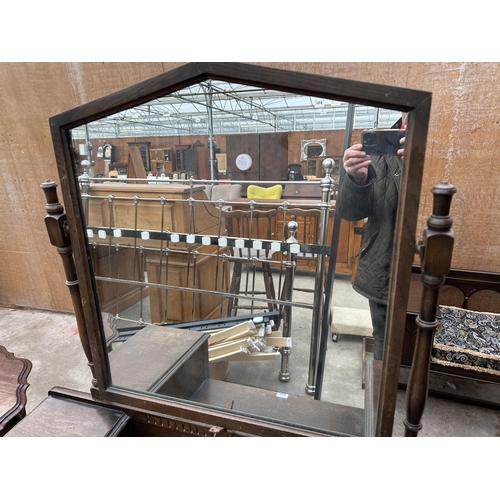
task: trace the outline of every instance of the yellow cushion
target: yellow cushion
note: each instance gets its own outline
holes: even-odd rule
[[[282,185],[277,185],[266,188],[254,185],[249,185],[247,189],[247,198],[266,199],[280,199],[282,195]]]

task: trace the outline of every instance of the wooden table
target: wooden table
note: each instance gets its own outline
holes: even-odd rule
[[[0,345],[0,436],[4,435],[21,420],[26,416],[26,411],[25,406],[27,401],[26,392],[29,385],[27,381],[28,376],[32,368],[32,362],[26,359],[17,358],[4,347]]]

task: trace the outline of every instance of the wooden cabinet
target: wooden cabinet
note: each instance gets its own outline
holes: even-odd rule
[[[209,164],[210,152],[208,148],[204,147],[194,147],[184,151],[184,172],[188,173],[188,175],[192,175],[196,178],[201,179],[211,179]]]
[[[172,152],[170,148],[165,149],[163,148],[157,148],[153,149],[150,149],[150,154],[151,172],[160,174],[164,173],[166,174],[171,173],[173,169],[172,162]]]
[[[249,181],[255,183],[262,181],[275,181],[278,183],[286,178],[288,162],[288,138],[287,134],[279,133],[267,133],[265,134],[252,134],[230,135],[226,136],[227,160],[227,167],[226,174],[233,182],[244,181]],[[247,170],[239,170],[236,166],[236,158],[241,154],[248,154],[252,160],[252,166]],[[243,195],[246,196],[246,185],[243,185]]]
[[[319,232],[319,213],[316,217],[310,216],[305,218],[302,216],[298,217],[287,215],[286,221],[284,221],[282,208],[280,208],[284,200],[260,199],[255,202],[263,204],[257,208],[263,210],[277,209],[277,214],[272,225],[271,233],[273,239],[281,240],[288,237],[287,232],[284,237],[285,224],[295,219],[298,224],[298,230],[296,236],[299,244],[317,244]],[[355,228],[363,225],[363,221],[352,222],[341,219],[336,258],[336,272],[350,274],[355,272],[356,261],[355,257],[360,247],[362,235],[356,234]],[[318,211],[310,207],[315,203],[319,203],[319,199],[289,199],[292,208],[304,205],[303,211],[309,210],[313,213]],[[297,269],[316,270],[316,258],[307,257],[297,259]],[[331,208],[325,245],[330,247],[334,224],[334,208]],[[233,201],[233,208],[243,210],[249,210],[248,199],[242,198]],[[281,253],[274,253],[273,260],[281,261]],[[263,231],[258,236],[265,240],[267,232]],[[319,189],[319,185],[311,186]]]
[[[150,142],[145,142],[136,141],[134,142],[128,142],[129,148],[139,148],[140,155],[145,171],[148,172],[151,170],[150,157]]]
[[[303,175],[307,175],[309,179],[313,178],[317,178],[319,180],[324,177],[323,162],[325,159],[325,157],[308,157],[305,166],[305,172],[303,171]],[[327,156],[335,161],[334,167],[330,174],[334,178],[337,185],[339,180],[340,171],[340,167],[342,164],[342,156],[337,156],[329,155]]]
[[[211,178],[209,165],[210,151],[208,147],[202,145],[198,146],[188,145],[175,145],[175,154],[172,167],[173,171],[186,174],[186,178],[192,176],[198,179],[209,179]]]
[[[187,254],[171,254],[167,263],[165,257],[162,258],[159,252],[152,251],[146,252],[146,267],[149,283],[166,283],[179,288],[167,290],[162,288],[150,287],[149,292],[151,315],[151,322],[156,323],[168,323],[203,320],[224,316],[227,310],[227,300],[216,294],[196,293],[187,289],[201,288],[211,291],[229,291],[229,266],[217,256],[217,246],[198,246],[195,252]]]

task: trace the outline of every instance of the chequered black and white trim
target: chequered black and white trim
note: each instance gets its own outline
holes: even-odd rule
[[[151,240],[156,240],[176,243],[180,243],[208,245],[216,245],[220,247],[226,247],[245,248],[257,250],[269,250],[275,252],[286,252],[290,251],[293,254],[308,254],[329,255],[331,246],[325,245],[290,243],[276,240],[248,239],[220,236],[222,237],[214,236],[158,231],[146,231],[127,229],[95,227],[87,227],[87,236],[90,241],[106,240],[112,237],[114,243],[118,243],[114,239],[127,238],[131,238],[144,241]]]

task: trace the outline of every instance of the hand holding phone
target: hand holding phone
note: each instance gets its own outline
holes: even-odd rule
[[[356,184],[363,185],[366,181],[368,174],[368,168],[371,162],[370,157],[362,149],[362,144],[355,144],[344,151],[343,166],[347,174],[349,174],[354,180]]]
[[[400,141],[405,135],[405,129],[374,129],[372,130],[364,130],[361,135],[362,151],[363,151],[370,155],[398,155],[398,151],[404,148]]]

